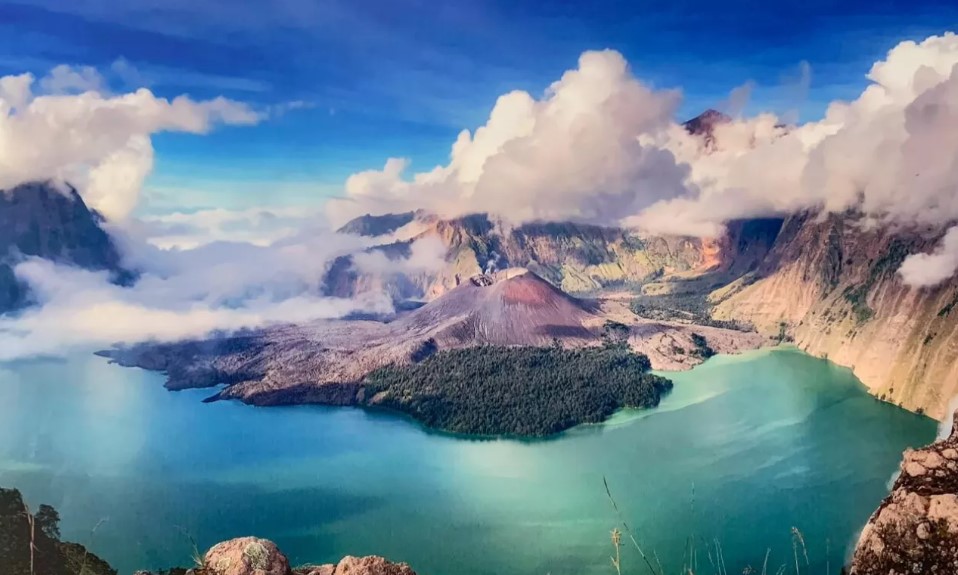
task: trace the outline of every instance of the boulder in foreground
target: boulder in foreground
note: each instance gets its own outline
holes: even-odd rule
[[[347,556],[337,565],[325,565],[300,572],[296,575],[417,575],[407,564],[394,564],[381,557],[371,556],[359,558]]]
[[[372,556],[359,558],[348,556],[342,559],[338,565],[325,565],[291,569],[286,557],[272,541],[251,537],[243,537],[219,543],[210,549],[204,556],[202,569],[193,570],[194,575],[417,575],[408,565],[392,563],[381,557]]]
[[[274,543],[268,540],[251,537],[245,537],[222,542],[213,547],[204,555],[204,568],[212,575],[289,575],[290,569],[287,558],[277,547]]]

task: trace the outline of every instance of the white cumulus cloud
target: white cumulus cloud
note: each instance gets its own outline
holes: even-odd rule
[[[143,88],[124,94],[110,94],[102,77],[93,68],[58,66],[38,82],[31,74],[0,77],[0,189],[9,188],[25,181],[53,179],[70,182],[83,192],[85,200],[109,218],[120,219],[127,217],[137,203],[142,185],[153,166],[153,150],[150,140],[152,134],[166,131],[202,134],[221,124],[248,125],[257,123],[264,117],[245,104],[220,97],[199,102],[183,95],[169,100],[158,96]]]
[[[884,60],[874,64],[868,74],[869,84],[855,101],[831,103],[823,120],[787,127],[774,115],[762,115],[719,126],[715,133],[717,149],[707,150],[682,130],[674,128],[656,136],[656,142],[692,168],[686,194],[668,199],[635,216],[632,223],[659,230],[665,221],[692,230],[721,224],[731,218],[788,213],[799,209],[822,209],[838,212],[854,207],[879,222],[943,226],[958,218],[958,50],[958,36],[950,33],[917,42],[904,42],[891,49]]]
[[[660,199],[682,194],[688,167],[678,165],[670,151],[641,143],[636,136],[669,127],[680,97],[675,91],[654,91],[634,77],[622,55],[610,50],[583,53],[576,69],[569,70],[538,99],[523,91],[512,92],[498,98],[486,124],[473,132],[462,131],[451,149],[450,164],[406,177],[407,161],[391,158],[382,169],[353,174],[346,183],[345,197],[329,203],[329,215],[337,222],[367,212],[383,212],[425,208],[447,216],[473,212],[492,212],[508,220],[569,219],[607,223],[636,212]]]
[[[922,253],[909,255],[902,264],[899,272],[906,284],[918,287],[928,287],[938,285],[952,276],[958,268],[958,226],[950,228],[934,251],[929,254]]]
[[[949,32],[917,42],[900,42],[867,71],[867,85],[855,100],[832,102],[821,120],[794,125],[793,119],[765,113],[716,125],[712,145],[689,133],[674,118],[680,95],[674,91],[655,91],[633,76],[622,56],[614,51],[588,52],[538,99],[523,91],[501,95],[485,124],[473,132],[463,131],[452,146],[449,164],[409,175],[407,161],[391,158],[382,169],[356,173],[346,183],[344,197],[329,203],[328,214],[338,221],[360,214],[427,209],[445,216],[487,211],[507,221],[572,220],[624,225],[656,233],[714,236],[732,219],[788,214],[805,209],[839,212],[854,208],[878,225],[946,227],[958,220],[958,36]],[[946,241],[935,254],[913,258],[901,274],[912,285],[931,285],[934,274],[923,275],[918,268],[946,270],[951,251]],[[804,61],[794,87],[799,99],[807,91],[814,74]],[[739,110],[749,90],[747,83],[732,93],[728,106]]]

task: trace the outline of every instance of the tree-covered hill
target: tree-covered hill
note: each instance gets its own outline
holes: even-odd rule
[[[484,435],[544,436],[556,433],[582,423],[598,423],[623,407],[644,408],[656,406],[662,394],[673,387],[669,380],[648,373],[651,364],[646,356],[633,353],[624,345],[610,344],[605,346],[570,349],[558,347],[516,347],[484,346],[440,352],[417,364],[382,368],[367,376],[365,403],[405,412],[429,427],[458,433]]]

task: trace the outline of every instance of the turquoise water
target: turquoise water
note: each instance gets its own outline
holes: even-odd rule
[[[30,504],[51,503],[61,511],[63,537],[85,543],[127,574],[136,569],[190,564],[191,536],[202,549],[224,538],[254,534],[275,540],[295,563],[331,561],[345,554],[381,554],[411,563],[422,575],[535,574],[609,574],[609,531],[618,523],[603,488],[604,475],[640,543],[672,573],[680,571],[687,538],[699,540],[699,564],[708,564],[705,542],[720,541],[729,574],[748,563],[759,565],[771,547],[770,570],[792,560],[791,527],[802,530],[812,563],[838,565],[857,531],[880,500],[904,449],[932,441],[935,422],[878,402],[866,394],[849,371],[793,350],[781,349],[713,359],[691,372],[672,374],[676,387],[657,410],[619,414],[605,425],[579,428],[548,441],[471,440],[427,432],[413,422],[386,414],[325,407],[256,408],[234,403],[200,404],[209,391],[167,392],[157,374],[115,367],[94,356],[0,366],[0,485],[20,487]],[[624,549],[623,573],[643,573],[635,550]]]

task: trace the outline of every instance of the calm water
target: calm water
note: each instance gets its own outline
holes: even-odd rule
[[[20,487],[31,504],[51,503],[61,511],[63,537],[86,543],[126,574],[135,569],[189,564],[192,536],[202,549],[224,538],[254,534],[275,540],[294,563],[331,561],[345,554],[380,554],[409,562],[423,575],[523,574],[609,574],[609,531],[617,523],[601,482],[606,475],[619,503],[646,550],[654,550],[670,574],[680,570],[686,538],[721,542],[728,567],[760,563],[771,547],[770,571],[793,557],[789,530],[795,525],[804,533],[812,562],[838,564],[857,530],[886,492],[886,486],[904,448],[932,441],[935,422],[872,400],[848,371],[789,349],[714,358],[692,372],[674,374],[675,390],[654,412],[618,414],[608,425],[577,429],[549,442],[476,441],[429,433],[406,419],[352,409],[309,407],[261,409],[234,403],[200,404],[207,391],[167,393],[156,374],[114,367],[93,356],[0,366],[0,485]],[[640,573],[638,554],[625,549],[623,572]],[[700,563],[707,563],[704,544],[700,544]]]

